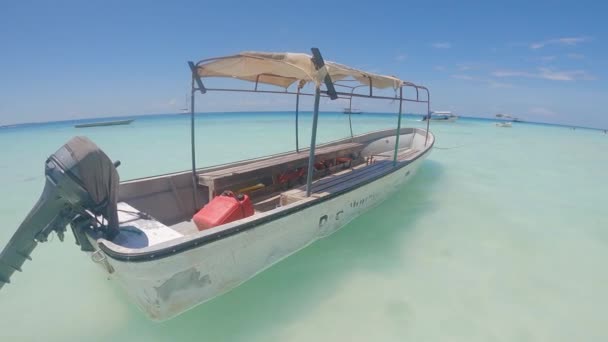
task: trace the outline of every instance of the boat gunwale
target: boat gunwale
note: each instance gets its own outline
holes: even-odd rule
[[[207,244],[250,230],[267,223],[325,202],[355,190],[393,173],[411,164],[422,157],[427,155],[431,152],[435,142],[435,136],[430,132],[418,128],[414,128],[415,132],[421,130],[432,137],[430,144],[424,147],[423,151],[412,159],[398,163],[387,171],[376,176],[356,184],[354,186],[320,197],[309,197],[312,199],[301,202],[297,202],[292,206],[284,206],[285,209],[259,217],[250,221],[225,227],[222,229],[207,235],[196,236],[196,234],[191,238],[179,243],[162,247],[154,250],[149,250],[142,252],[125,252],[114,250],[111,245],[118,246],[125,249],[129,249],[115,244],[108,240],[101,238],[97,240],[97,244],[100,250],[104,252],[107,256],[117,261],[132,262],[142,262],[158,260],[196,248],[201,247]]]
[[[300,148],[299,152],[297,150],[293,150],[262,156],[219,164],[206,166],[196,169],[196,174],[212,171],[219,170],[225,167],[235,166],[239,164],[260,161],[294,153],[308,152],[310,147]],[[321,148],[339,144],[346,141],[351,141],[355,138],[364,137],[362,136],[385,132],[392,132],[397,130],[395,129],[380,129],[361,134],[329,141],[316,146],[316,148]],[[167,176],[171,176],[183,174],[191,174],[192,170],[183,170],[181,171],[170,172],[157,175],[128,179],[120,182],[120,185],[143,180],[153,179]],[[412,130],[414,134],[418,128],[416,127],[402,127],[399,129],[403,131]],[[400,133],[404,135],[408,133]]]

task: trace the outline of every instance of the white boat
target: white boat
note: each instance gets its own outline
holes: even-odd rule
[[[185,102],[185,103],[184,107],[180,109],[180,113],[178,114],[190,114],[190,111],[188,107],[189,107],[188,102],[188,95],[186,95]]]
[[[134,120],[135,119],[127,119],[129,120],[125,120],[103,121],[95,122],[79,124],[74,125],[75,128],[84,128],[97,127],[112,126],[123,125],[127,125],[131,124]]]
[[[497,127],[510,128],[512,127],[512,122],[520,120],[512,116],[507,114],[496,114],[496,118],[503,121],[498,122],[495,124]]]
[[[428,129],[401,127],[402,104],[406,101],[423,102],[430,108],[428,89],[393,77],[373,74],[324,61],[317,49],[312,49],[313,57],[305,54],[248,52],[189,63],[193,80],[192,94],[228,90],[204,86],[205,77],[221,77],[255,82],[255,89],[233,89],[229,91],[283,94],[296,97],[296,126],[300,96],[313,96],[315,100],[309,149],[300,149],[296,140],[296,151],[206,168],[196,168],[194,104],[191,108],[192,170],[120,182],[115,163],[88,138],[75,137],[47,159],[45,171],[47,181],[42,196],[0,254],[0,288],[8,283],[13,272],[19,270],[39,242],[44,242],[53,231],[63,240],[66,225],[70,225],[78,244],[104,272],[121,285],[136,305],[153,320],[166,320],[230,290],[318,239],[330,235],[368,209],[381,203],[408,182],[432,149],[435,139]],[[316,146],[316,138],[320,97],[335,99],[344,95],[383,99],[400,103],[397,128],[358,135]],[[334,87],[349,79],[366,85],[366,95],[338,92]],[[306,93],[289,89],[297,82],[313,84],[314,92]],[[427,95],[424,99],[402,97],[405,86]],[[395,97],[373,95],[376,88],[395,89]],[[281,91],[257,90],[257,83],[282,87]],[[234,211],[227,212],[214,204],[221,202],[231,204]],[[42,292],[31,295],[47,295]]]
[[[455,115],[450,111],[433,111],[430,116],[424,116],[423,121],[425,121],[430,117],[430,120],[434,122],[452,122],[456,121],[459,117]]]

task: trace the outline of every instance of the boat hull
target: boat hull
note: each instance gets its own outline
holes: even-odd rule
[[[135,119],[131,119],[127,120],[122,120],[112,121],[98,122],[83,124],[78,124],[73,127],[77,128],[84,128],[97,127],[114,126],[123,125],[127,125],[131,124],[134,120]]]
[[[330,235],[367,210],[381,203],[398,190],[414,175],[420,164],[428,155],[432,149],[428,149],[414,161],[385,175],[378,179],[340,195],[316,204],[311,204],[293,213],[261,224],[255,227],[201,246],[154,260],[133,262],[118,260],[107,257],[100,264],[112,272],[112,277],[118,281],[138,307],[153,320],[161,321],[169,319],[213,298],[235,288],[269,267],[309,245],[319,239]]]
[[[431,122],[435,123],[442,122],[454,122],[459,118],[457,117],[448,117],[450,118],[442,119],[431,118]]]

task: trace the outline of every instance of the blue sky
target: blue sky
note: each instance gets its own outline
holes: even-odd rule
[[[0,1],[0,124],[108,116],[178,112],[185,104],[185,96],[189,89],[189,74],[186,61],[250,50],[308,52],[311,46],[319,47],[327,59],[375,72],[390,74],[431,87],[434,110],[452,110],[464,115],[491,117],[497,113],[508,113],[529,120],[608,128],[608,47],[606,43],[608,5],[600,1],[552,2],[360,1],[299,2],[293,1],[170,1]],[[288,110],[293,108],[292,100],[258,97],[236,97],[219,96],[201,97],[199,111],[244,110]],[[343,104],[326,104],[325,109],[338,109]],[[372,110],[385,110],[380,105],[370,104]]]

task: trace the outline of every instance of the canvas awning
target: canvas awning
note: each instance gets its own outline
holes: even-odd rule
[[[197,72],[200,77],[218,77],[231,78],[274,85],[287,88],[297,81],[302,81],[306,83],[313,82],[317,84],[321,84],[326,73],[330,75],[333,82],[349,79],[355,80],[361,84],[381,89],[388,88],[396,89],[402,86],[404,82],[398,78],[366,72],[333,62],[325,62],[325,68],[316,71],[310,55],[301,53],[243,52],[235,55],[204,60],[197,63]]]

